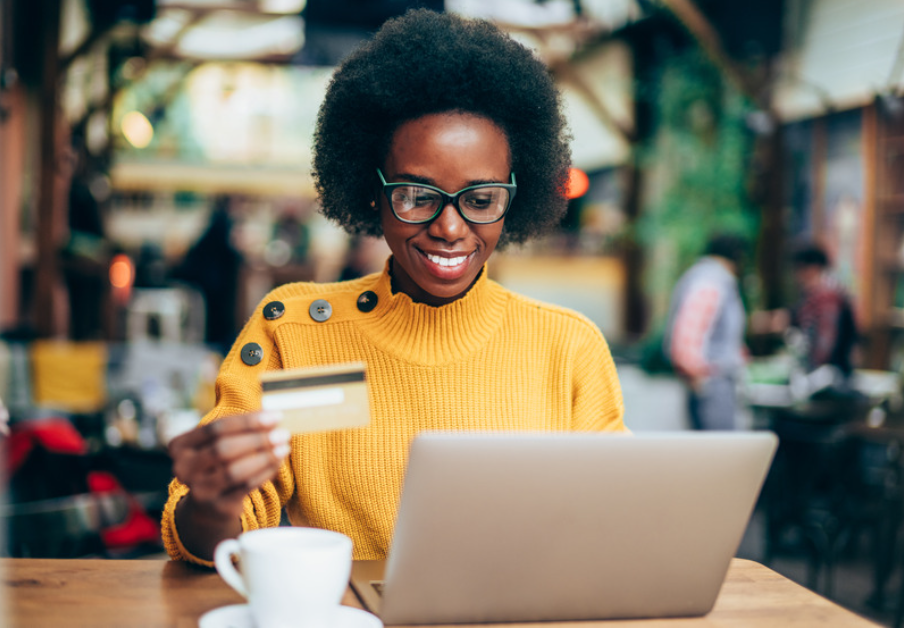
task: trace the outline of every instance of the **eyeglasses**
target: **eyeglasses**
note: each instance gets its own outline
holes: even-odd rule
[[[418,224],[431,222],[450,202],[467,222],[478,224],[489,224],[501,220],[508,210],[516,192],[515,174],[511,173],[511,184],[493,183],[469,186],[451,195],[436,187],[428,185],[403,182],[397,183],[387,183],[379,167],[377,171],[383,186],[383,191],[396,218],[405,223]]]

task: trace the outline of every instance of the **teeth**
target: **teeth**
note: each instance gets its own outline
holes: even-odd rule
[[[427,258],[432,262],[441,266],[447,266],[445,267],[455,266],[459,265],[463,263],[467,260],[467,256],[464,256],[452,258],[447,258],[429,254],[426,254]]]

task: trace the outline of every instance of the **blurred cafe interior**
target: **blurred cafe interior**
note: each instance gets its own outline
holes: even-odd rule
[[[489,19],[537,52],[559,86],[573,139],[568,213],[557,231],[538,242],[497,252],[488,268],[492,278],[521,293],[578,310],[599,326],[612,347],[625,399],[625,422],[634,432],[689,429],[684,385],[662,357],[661,344],[672,288],[715,232],[742,232],[752,245],[739,282],[747,316],[792,307],[798,297],[790,256],[800,242],[817,242],[829,253],[834,273],[851,298],[858,336],[852,385],[838,392],[807,373],[792,334],[747,326],[748,359],[737,417],[742,429],[773,429],[780,437],[779,451],[739,551],[848,608],[886,625],[901,625],[904,599],[904,4],[897,0],[370,0],[0,0],[0,396],[9,414],[3,462],[7,488],[1,508],[2,556],[42,558],[164,558],[158,523],[171,475],[167,441],[197,424],[214,403],[217,368],[255,305],[273,287],[291,281],[335,281],[381,270],[389,252],[380,240],[350,237],[319,214],[311,174],[311,139],[322,94],[337,63],[388,19],[415,5]]]

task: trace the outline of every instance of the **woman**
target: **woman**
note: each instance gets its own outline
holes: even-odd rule
[[[557,223],[566,208],[564,191],[570,157],[558,97],[544,66],[525,49],[488,23],[420,10],[388,22],[372,40],[349,57],[335,73],[321,108],[315,139],[314,174],[324,213],[352,233],[384,236],[392,254],[382,273],[335,284],[294,283],[275,289],[254,313],[221,367],[216,407],[195,430],[175,439],[170,446],[175,475],[163,519],[163,538],[171,557],[208,564],[216,543],[248,529],[278,525],[283,506],[293,524],[335,529],[353,538],[356,559],[382,558],[387,551],[410,440],[421,430],[624,430],[621,392],[607,344],[598,329],[580,314],[518,296],[488,279],[484,265],[497,246],[526,239]],[[346,362],[366,362],[372,422],[365,428],[292,436],[272,427],[278,418],[261,412],[259,375],[266,370]]]

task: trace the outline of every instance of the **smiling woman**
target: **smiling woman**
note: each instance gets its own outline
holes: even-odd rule
[[[474,282],[499,241],[504,225],[504,216],[487,224],[479,224],[467,219],[463,210],[449,202],[445,203],[429,221],[414,223],[401,220],[387,198],[380,196],[380,217],[384,237],[392,253],[393,288],[409,295],[414,301],[442,306],[463,296]],[[504,183],[510,179],[510,152],[505,134],[493,121],[469,114],[448,113],[427,115],[402,124],[395,133],[383,166],[392,181],[415,181],[446,189],[457,190],[491,182]]]
[[[392,254],[380,273],[333,284],[295,283],[276,288],[259,306],[224,362],[218,380],[218,404],[199,427],[171,441],[175,475],[163,520],[163,537],[171,557],[208,564],[217,542],[246,530],[279,525],[284,507],[291,523],[340,531],[353,539],[355,558],[374,559],[386,556],[411,440],[423,430],[470,431],[624,431],[621,391],[607,343],[596,326],[578,313],[523,297],[488,279],[486,267],[494,250],[510,242],[523,242],[559,221],[567,205],[568,145],[557,93],[544,66],[526,49],[487,22],[420,10],[390,21],[336,70],[320,110],[315,138],[314,175],[324,214],[353,234],[383,235]],[[367,427],[290,435],[276,426],[281,417],[261,412],[261,375],[268,371],[354,362],[365,364],[371,420]]]

